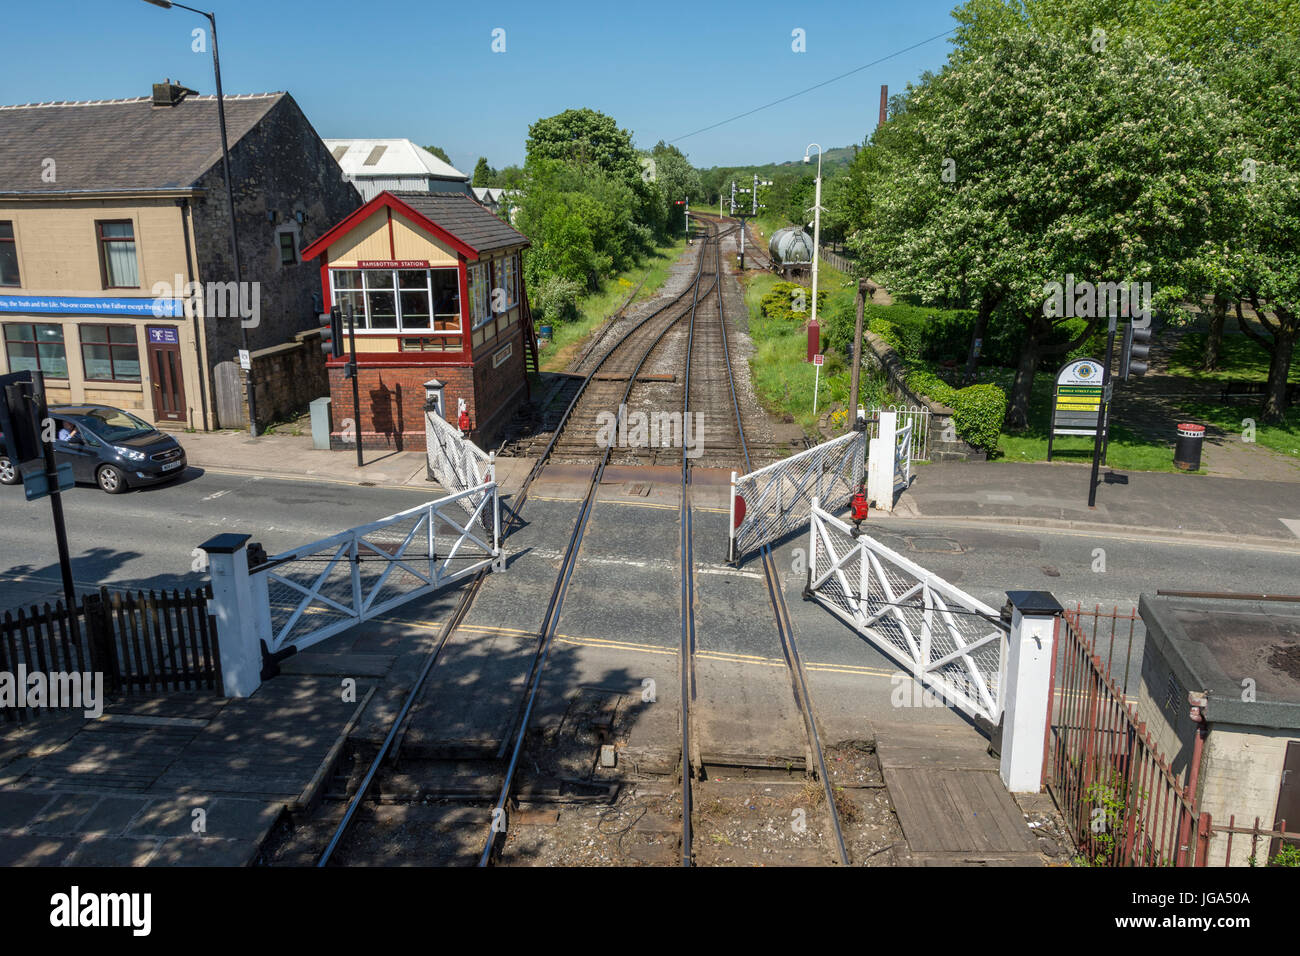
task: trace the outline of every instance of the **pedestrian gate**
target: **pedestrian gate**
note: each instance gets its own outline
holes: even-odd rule
[[[1002,713],[1008,626],[1002,622],[998,612],[865,534],[854,537],[850,527],[814,502],[811,508],[808,583],[805,595],[837,615],[947,704],[969,715],[997,723]]]
[[[813,499],[818,499],[831,509],[843,508],[863,481],[866,440],[866,432],[857,430],[745,475],[732,474],[731,515],[728,560],[734,563],[747,553],[802,528],[807,521]]]
[[[290,647],[302,650],[352,626],[489,567],[499,571],[503,566],[499,538],[500,517],[497,486],[491,481],[272,557],[249,570],[253,612],[268,653],[275,654]]]

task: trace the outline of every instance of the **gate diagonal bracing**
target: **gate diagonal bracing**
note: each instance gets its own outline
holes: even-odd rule
[[[845,507],[864,479],[866,436],[865,431],[854,431],[745,475],[732,476],[731,516],[728,559],[735,563],[744,555],[802,528],[808,522],[813,500],[818,499],[828,508],[836,510]]]
[[[468,491],[495,481],[495,456],[488,454],[462,435],[459,430],[434,410],[426,411],[426,441],[428,465],[435,480],[451,494]],[[476,512],[479,502],[474,496],[459,499],[462,508],[472,514]]]
[[[864,534],[854,537],[853,528],[816,504],[811,509],[808,586],[806,595],[834,613],[902,667],[917,682],[936,693],[942,701],[971,716],[997,723],[1003,711],[1004,669],[1008,629],[994,609]]]
[[[499,489],[491,481],[275,556],[250,571],[254,603],[259,615],[259,628],[270,654],[292,647],[302,650],[352,626],[487,568],[501,570]]]

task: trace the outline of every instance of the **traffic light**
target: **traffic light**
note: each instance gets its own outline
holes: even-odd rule
[[[3,437],[0,449],[9,459],[15,469],[28,462],[43,458],[40,428],[35,416],[35,406],[32,401],[33,385],[30,372],[24,371],[0,376],[0,433]]]
[[[321,328],[321,347],[326,356],[332,358],[341,358],[344,354],[343,329],[341,310],[334,306],[328,316],[328,322]]]
[[[1147,361],[1150,351],[1150,343],[1152,335],[1149,318],[1144,326],[1138,327],[1132,320],[1125,326],[1123,342],[1121,351],[1119,376],[1121,380],[1128,380],[1130,376],[1139,377],[1145,374],[1148,369]]]

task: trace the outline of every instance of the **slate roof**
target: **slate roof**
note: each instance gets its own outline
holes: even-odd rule
[[[191,95],[172,107],[153,107],[151,97],[101,101],[61,102],[0,107],[0,195],[33,195],[78,192],[138,192],[190,188],[221,158],[221,145],[215,96]],[[228,136],[231,148],[289,94],[278,92],[224,97]],[[41,177],[48,158],[54,160],[55,182],[45,182]]]
[[[529,240],[471,197],[461,193],[434,193],[395,191],[390,194],[481,253],[514,246],[527,246]]]

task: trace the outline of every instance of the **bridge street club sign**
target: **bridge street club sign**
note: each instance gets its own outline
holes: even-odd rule
[[[1080,359],[1067,364],[1058,372],[1053,399],[1051,433],[1049,437],[1048,460],[1050,460],[1052,441],[1056,435],[1078,435],[1095,436],[1102,426],[1106,389],[1103,366],[1094,359]]]

